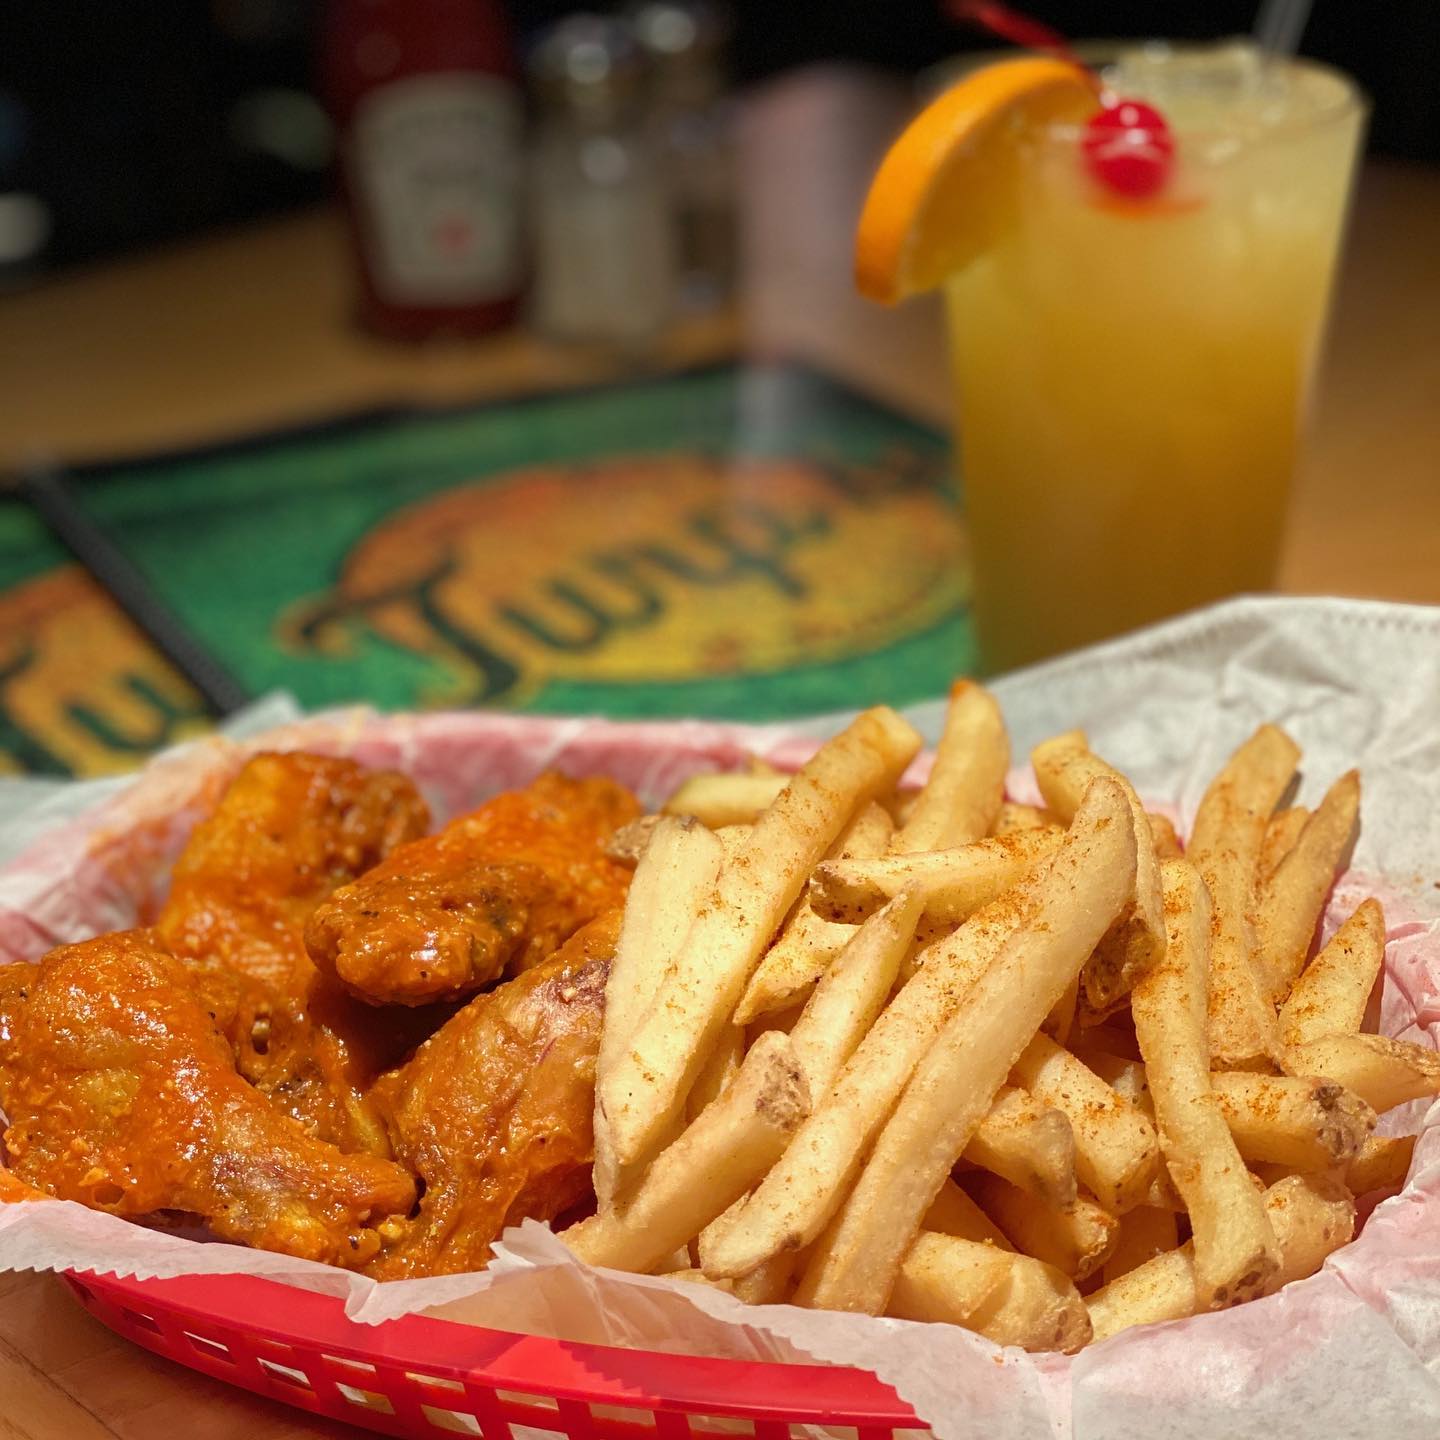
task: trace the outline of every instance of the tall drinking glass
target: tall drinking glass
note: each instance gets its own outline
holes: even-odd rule
[[[1173,171],[1159,194],[1131,199],[1100,184],[1085,163],[1083,126],[1058,125],[1020,133],[1005,221],[986,254],[947,282],[948,319],[958,396],[959,451],[973,546],[975,621],[986,668],[1002,670],[1234,593],[1267,588],[1273,583],[1288,495],[1340,245],[1366,104],[1346,77],[1308,60],[1265,60],[1247,45],[1204,50],[1150,46],[1120,56],[1101,73],[1116,95],[1148,101],[1164,113],[1175,139]]]

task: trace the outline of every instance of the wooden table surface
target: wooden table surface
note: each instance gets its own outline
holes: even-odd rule
[[[74,460],[150,451],[321,418],[394,401],[451,401],[593,380],[614,373],[605,361],[517,335],[469,347],[403,348],[365,338],[349,322],[344,242],[335,216],[324,210],[74,274],[0,303],[0,468],[46,457]],[[1283,589],[1440,602],[1440,173],[1371,161],[1362,175],[1309,457],[1299,479],[1282,568]],[[662,363],[722,355],[738,342],[758,352],[801,355],[920,417],[944,424],[947,411],[946,368],[938,313],[925,303],[886,313],[855,298],[848,279],[854,216],[876,156],[906,111],[904,90],[859,71],[820,70],[789,77],[750,99],[743,117],[741,148],[745,277],[738,315],[689,326],[672,340]],[[93,1440],[175,1434],[198,1440],[337,1435],[346,1432],[159,1361],[115,1338],[78,1309],[51,1278],[0,1275],[0,1440]]]

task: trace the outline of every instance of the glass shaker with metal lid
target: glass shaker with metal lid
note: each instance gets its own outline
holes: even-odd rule
[[[674,238],[663,175],[644,116],[644,59],[628,26],[612,19],[577,14],[550,30],[530,55],[530,73],[541,110],[532,178],[536,259],[533,318],[540,331],[555,339],[611,344],[627,350],[641,349],[657,338],[673,315],[675,299]]]
[[[649,61],[652,124],[669,191],[677,234],[677,261],[682,302],[691,309],[707,309],[727,299],[734,289],[737,251],[733,146],[724,57],[731,27],[728,12],[710,0],[641,0],[626,11],[638,41]]]

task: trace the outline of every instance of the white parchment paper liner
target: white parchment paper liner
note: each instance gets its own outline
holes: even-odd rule
[[[471,1323],[583,1341],[752,1359],[817,1359],[866,1367],[893,1385],[943,1440],[1211,1440],[1310,1436],[1432,1440],[1440,1431],[1440,1106],[1430,1115],[1392,1115],[1384,1128],[1423,1126],[1410,1181],[1317,1276],[1233,1311],[1128,1332],[1072,1358],[1003,1351],[959,1329],[777,1307],[748,1307],[717,1291],[581,1267],[543,1226],[530,1222],[507,1234],[486,1274],[380,1284],[286,1257],[160,1235],[61,1201],[0,1207],[0,1268],[90,1270],[149,1276],[242,1271],[344,1296],[351,1317],[368,1323],[422,1310]],[[997,681],[1019,757],[1044,735],[1082,723],[1099,751],[1125,765],[1146,797],[1188,822],[1207,779],[1237,742],[1265,718],[1281,722],[1305,748],[1302,801],[1313,802],[1335,776],[1356,763],[1364,770],[1363,828],[1352,871],[1338,887],[1325,921],[1326,935],[1366,892],[1387,902],[1388,940],[1381,1028],[1434,1045],[1440,1040],[1440,610],[1343,601],[1241,600]],[[358,710],[300,720],[244,738],[208,740],[159,757],[133,782],[41,786],[1,782],[0,960],[38,958],[49,946],[144,919],[190,826],[252,749],[309,747],[399,766],[414,776],[443,816],[556,764],[573,773],[612,773],[655,802],[688,773],[736,765],[745,750],[797,761],[838,719],[756,728],[703,723],[622,725],[597,721],[476,715],[382,717]],[[943,707],[938,701],[910,712],[932,739]],[[1011,789],[1023,798],[1031,781],[1020,768]]]

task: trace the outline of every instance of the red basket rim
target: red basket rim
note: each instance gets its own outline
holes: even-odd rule
[[[348,1319],[341,1298],[254,1276],[225,1274],[150,1279],[68,1271],[65,1280],[122,1308],[143,1313],[158,1309],[175,1316],[213,1322],[253,1338],[293,1348],[314,1348],[332,1356],[575,1401],[702,1412],[722,1402],[728,1413],[765,1418],[781,1412],[797,1421],[845,1416],[845,1423],[926,1428],[895,1391],[872,1373],[846,1366],[760,1362],[682,1355],[552,1339],[423,1316],[407,1316],[367,1326]]]

